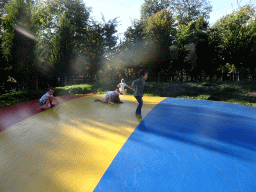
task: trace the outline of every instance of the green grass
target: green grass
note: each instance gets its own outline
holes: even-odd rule
[[[236,92],[237,88],[232,85],[223,85],[225,86],[221,86],[220,91],[223,92]]]
[[[256,85],[252,82],[234,82],[226,81],[224,82],[211,82],[189,83],[183,83],[177,82],[165,83],[147,82],[144,91],[144,96],[164,97],[185,98],[189,99],[208,100],[216,101],[233,103],[245,105],[252,106],[256,107]],[[79,94],[105,94],[106,91],[115,90],[119,82],[113,83],[109,83],[100,82],[88,84],[67,86],[63,87],[56,87],[55,90],[54,96],[72,95]],[[40,91],[21,92],[11,93],[4,95],[0,96],[0,107],[13,104],[31,100],[38,99],[47,91],[45,90],[38,90]],[[132,95],[133,91],[128,88],[128,95]],[[131,85],[132,81],[125,82],[129,85]]]

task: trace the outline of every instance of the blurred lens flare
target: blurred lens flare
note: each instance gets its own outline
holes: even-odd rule
[[[76,55],[76,56],[71,62],[71,67],[74,72],[78,74],[82,74],[81,75],[85,73],[86,70],[89,65],[89,63],[85,56],[83,55]]]
[[[37,42],[38,40],[37,36],[32,33],[31,31],[27,30],[21,22],[18,22],[16,26],[14,26],[14,29],[23,35]],[[42,70],[41,72],[45,74],[48,73],[51,68],[51,66],[49,62],[45,60],[37,62],[37,64]],[[42,54],[46,54],[46,52],[50,52],[50,50],[45,47],[41,45],[40,44],[41,52]]]
[[[27,30],[22,27],[21,28],[18,24],[17,26],[14,26],[15,31],[16,30],[25,36],[35,41],[37,41],[37,37]]]

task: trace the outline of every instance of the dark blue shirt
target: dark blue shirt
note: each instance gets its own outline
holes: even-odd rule
[[[135,89],[134,97],[135,96],[139,96],[143,97],[143,92],[145,84],[145,80],[141,78],[138,79],[133,81],[132,85],[130,86],[134,89]]]

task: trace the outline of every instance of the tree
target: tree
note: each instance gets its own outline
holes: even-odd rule
[[[117,30],[116,28],[118,24],[117,19],[119,18],[114,18],[116,19],[110,20],[102,25],[103,29],[103,34],[102,34],[104,38],[104,48],[105,56],[112,53],[114,50],[117,43],[117,41],[118,37],[116,36]]]
[[[145,0],[141,7],[141,19],[142,21],[146,21],[149,18],[154,15],[158,12],[169,7],[170,5],[170,4],[169,0]]]
[[[84,37],[84,44],[82,53],[83,53],[87,62],[85,63],[87,64],[86,66],[89,76],[90,80],[92,80],[98,72],[98,71],[101,67],[101,62],[103,58],[104,52],[104,37],[103,39],[104,30],[101,24],[95,21],[92,21],[91,26],[90,24],[86,30],[87,30],[87,35],[85,39]]]
[[[152,42],[155,47],[154,51],[151,54],[151,56],[152,60],[148,66],[150,68],[157,74],[166,69],[169,67],[171,58],[169,48],[172,44],[175,36],[176,31],[174,25],[174,20],[170,11],[171,10],[163,9],[152,16],[147,20],[146,25],[145,31],[150,42]]]
[[[74,28],[74,35],[73,39],[74,43],[74,48],[76,52],[79,52],[81,49],[80,45],[81,47],[83,40],[83,38],[87,35],[86,32],[86,28],[89,24],[89,18],[91,9],[86,7],[84,3],[80,0],[76,0],[74,1],[68,0],[70,1],[66,1],[65,6],[66,10],[65,8],[66,17]]]
[[[199,47],[197,51],[198,53],[200,55],[198,56],[203,58],[203,62],[200,63],[204,66],[200,66],[205,69],[206,73],[207,71],[210,76],[210,80],[211,79],[211,75],[216,74],[220,77],[222,74],[217,70],[220,66],[224,66],[226,63],[223,52],[224,52],[224,48],[221,36],[221,32],[222,33],[220,28],[209,28],[207,31],[207,37],[206,41],[202,42],[205,45],[201,46],[201,52]],[[207,70],[207,66],[204,65],[207,63],[208,63],[208,68]],[[204,55],[206,49],[207,53],[205,54]],[[200,57],[199,60],[201,60],[202,61]]]
[[[59,77],[63,78],[64,79],[68,72],[71,72],[71,68],[70,63],[72,56],[74,44],[73,39],[72,39],[74,35],[74,29],[67,17],[65,13],[64,12],[61,16],[60,14],[58,19],[59,25],[55,33],[55,35],[52,41],[52,52],[50,60],[55,70],[54,79],[58,80],[56,79]]]
[[[179,73],[180,75],[179,79],[181,80],[179,81],[183,81],[183,73],[186,68],[188,68],[188,60],[186,59],[190,51],[189,47],[185,46],[180,46],[174,45],[170,47],[170,53],[172,57],[170,68],[170,69],[172,72],[171,74],[173,77],[174,73]]]
[[[116,35],[117,30],[116,29],[118,23],[117,20],[119,18],[114,18],[116,19],[110,20],[107,23],[103,18],[103,22],[98,22],[92,19],[89,25],[85,28],[86,32],[86,36],[84,36],[81,48],[81,55],[84,59],[84,67],[79,66],[87,71],[83,70],[83,73],[89,74],[89,80],[92,81],[95,76],[96,76],[103,65],[106,65],[106,62],[110,60],[110,59],[113,55],[115,51],[118,37]]]
[[[132,22],[132,26],[128,27],[128,28],[124,35],[125,36],[125,40],[124,44],[131,43],[136,44],[134,43],[141,42],[145,39],[145,33],[144,29],[146,25],[145,24],[145,23],[140,20],[133,20]]]
[[[212,78],[213,72],[211,63],[209,59],[211,55],[209,55],[212,50],[208,49],[207,32],[208,23],[206,22],[202,16],[200,16],[196,21],[192,22],[190,22],[189,37],[188,35],[187,41],[192,45],[194,50],[190,50],[190,53],[189,58],[191,66],[188,65],[186,71],[190,72],[191,78],[191,80],[195,79],[196,76],[200,75],[200,82],[201,80],[201,74],[203,73],[207,73],[205,74],[210,75],[210,79]]]
[[[66,75],[72,72],[78,72],[73,70],[78,68],[80,69],[85,68],[82,64],[86,65],[86,62],[79,62],[79,67],[76,65],[78,58],[83,58],[82,53],[84,45],[84,38],[88,35],[86,30],[89,24],[90,9],[86,7],[82,1],[78,0],[73,1],[71,0],[67,0],[63,1],[59,0],[47,0],[45,1],[37,1],[36,6],[38,26],[39,26],[38,33],[38,39],[36,52],[37,58],[37,62],[41,68],[41,71],[49,78],[50,76],[56,79],[59,77],[64,78],[64,70]],[[59,49],[57,44],[62,44],[64,47],[65,38],[67,38],[66,44],[71,46],[64,49]],[[62,56],[68,52],[67,57]],[[68,29],[66,32],[63,28]],[[65,35],[63,37],[58,35]],[[62,65],[66,65],[63,68]],[[58,67],[55,70],[54,67]]]
[[[35,44],[33,22],[31,15],[32,10],[31,3],[27,3],[21,0],[14,0],[8,2],[5,10],[6,14],[3,18],[3,28],[4,30],[2,40],[2,45],[3,55],[6,62],[9,70],[7,73],[12,77],[13,77],[20,83],[25,80],[29,86],[35,85],[33,74],[35,74],[36,66],[34,60],[34,56]]]
[[[256,49],[255,50],[256,44],[255,45],[256,32],[255,34],[256,28],[255,11],[253,7],[249,5],[245,5],[238,10],[224,17],[217,22],[212,28],[214,29],[219,28],[218,30],[220,33],[221,42],[219,46],[221,46],[223,51],[222,52],[222,57],[225,59],[226,63],[234,64],[238,71],[241,67],[248,68],[254,68],[251,70],[254,74],[255,65],[251,65],[251,59],[255,59]]]
[[[125,33],[125,39],[124,41],[120,43],[115,52],[108,63],[113,67],[119,67],[119,70],[128,71],[136,71],[138,67],[139,68],[145,67],[144,66],[144,64],[148,62],[150,59],[149,55],[152,48],[151,44],[146,40],[146,34],[144,29],[146,25],[144,24],[146,23],[139,20],[133,20],[131,25],[127,30]]]
[[[218,54],[217,50],[215,50],[215,47],[211,46],[209,43],[208,39],[207,39],[204,41],[199,42],[196,46],[196,56],[197,54],[196,64],[191,72],[192,73],[201,73],[203,70],[208,76],[209,74],[210,81],[212,80],[213,76],[216,72],[220,65],[223,65],[223,63],[219,57]]]
[[[8,0],[5,0],[0,2],[0,85],[4,84],[4,82],[7,82],[8,76],[6,73],[7,67],[6,63],[3,57],[2,42],[3,30],[2,21],[2,17],[4,12],[4,8],[7,1]]]
[[[145,68],[153,72],[153,78],[157,78],[158,72],[162,72],[163,69],[169,66],[170,62],[170,55],[169,48],[173,41],[175,35],[174,22],[171,12],[167,9],[163,9],[150,17],[144,21],[141,20],[133,21],[132,26],[128,28],[125,34],[125,40],[121,46],[119,56],[122,60],[124,64],[127,68],[135,68],[136,71],[139,68]]]
[[[178,27],[175,40],[175,44],[179,46],[180,47],[184,47],[185,45],[190,43],[191,41],[191,37],[192,33],[190,29],[192,24],[193,24],[192,20],[188,25],[180,23],[179,22]]]
[[[191,21],[195,21],[199,19],[201,17],[208,21],[210,13],[212,10],[212,6],[205,0],[173,0],[172,3],[171,10],[174,11],[174,14],[176,17],[177,22],[180,23],[188,25]]]

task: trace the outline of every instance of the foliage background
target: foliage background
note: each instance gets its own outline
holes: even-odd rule
[[[0,32],[0,41],[1,45],[0,54],[0,84],[7,89],[15,88],[17,90],[36,90],[51,86],[69,85],[75,83],[74,79],[81,79],[85,82],[98,82],[105,83],[109,81],[118,81],[122,78],[129,80],[137,78],[137,73],[142,67],[149,71],[149,82],[191,81],[214,80],[224,80],[228,79],[235,81],[246,79],[251,81],[255,81],[255,57],[256,33],[255,8],[253,4],[248,4],[219,19],[213,26],[209,28],[209,16],[212,10],[210,2],[206,0],[145,0],[141,8],[141,16],[139,20],[134,20],[125,33],[125,39],[121,41],[117,35],[118,17],[107,21],[102,14],[102,22],[90,17],[91,9],[81,0],[10,0],[1,1],[0,12],[1,19]]]

